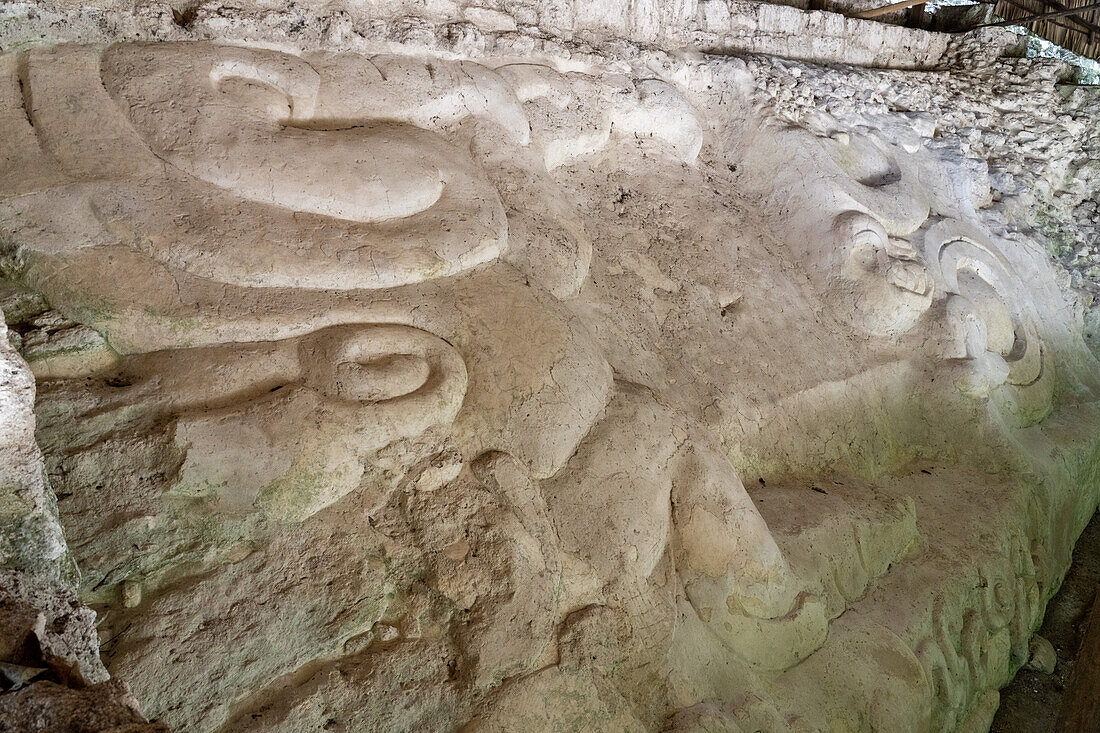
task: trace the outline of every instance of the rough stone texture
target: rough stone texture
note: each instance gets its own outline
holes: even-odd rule
[[[0,326],[0,472],[0,693],[0,731],[86,732],[108,730],[141,733],[168,729],[147,723],[124,683],[109,679],[100,657],[95,613],[79,602],[73,584],[78,578],[59,523],[55,496],[46,481],[44,465],[34,438],[34,379],[28,366],[12,347],[7,326]],[[35,297],[4,299],[4,309],[21,319],[36,316]],[[29,353],[35,348],[19,339]],[[49,357],[65,359],[56,352]]]
[[[376,49],[379,41],[388,41],[407,51],[453,51],[462,56],[493,54],[527,58],[545,53],[565,60],[625,51],[636,44],[676,53],[764,53],[807,60],[850,63],[889,68],[921,68],[988,63],[1004,49],[1018,43],[1015,35],[1000,28],[953,36],[846,17],[837,13],[801,10],[786,3],[768,3],[749,0],[685,0],[678,2],[613,0],[596,3],[535,0],[506,1],[486,5],[454,0],[352,2],[338,9],[316,0],[283,5],[249,0],[229,5],[215,0],[188,4],[180,8],[159,4],[97,1],[40,0],[11,3],[0,11],[8,26],[3,46],[8,50],[49,40],[108,42],[120,39],[165,40],[213,39],[364,52]]]
[[[0,428],[0,508],[4,521],[4,532],[0,537],[0,567],[36,578],[62,583],[64,579],[71,579],[72,569],[62,529],[58,521],[55,497],[47,485],[40,452],[34,441],[35,420],[33,410],[35,395],[34,379],[9,339],[9,329],[5,326],[0,331],[0,401],[0,411],[5,416]]]
[[[1020,731],[1055,729],[1063,701],[1070,705],[1074,704],[1067,685],[1075,665],[1082,657],[1079,653],[1082,638],[1088,629],[1088,620],[1100,581],[1100,517],[1094,516],[1080,536],[1074,549],[1072,563],[1057,593],[1048,604],[1041,627],[1031,643],[1037,638],[1049,639],[1056,653],[1053,673],[1035,670],[1026,664],[1000,693],[1001,704],[990,729],[993,733],[1016,733]]]
[[[56,566],[65,553],[58,516],[80,570],[79,598],[96,610],[106,666],[128,680],[144,711],[177,730],[653,730],[944,731],[988,728],[1000,688],[1029,657],[1029,643],[1100,493],[1100,367],[1086,340],[1091,275],[1060,248],[1065,237],[1095,237],[1095,92],[1058,87],[1059,67],[982,55],[957,68],[971,42],[776,6],[714,3],[663,5],[455,5],[262,8],[205,4],[190,7],[23,5],[9,9],[0,67],[0,233],[7,321],[39,384],[36,437],[58,502],[55,516],[38,462],[28,372],[11,354],[12,465],[29,493],[30,549]],[[82,698],[38,684],[0,699],[28,715],[78,708]]]
[[[1100,219],[1097,194],[1100,184],[1100,89],[1072,83],[1073,71],[1063,62],[1047,58],[1000,59],[980,69],[937,73],[870,70],[850,67],[823,67],[757,56],[749,64],[766,101],[784,118],[823,134],[880,127],[911,135],[905,127],[924,128],[929,148],[988,178],[990,202],[975,212],[989,229],[1005,236],[1034,235],[1066,269],[1086,311],[1086,338],[1095,353],[1100,353]]]
[[[90,731],[110,731],[114,733],[167,733],[168,728],[162,724],[150,724],[141,716],[136,703],[123,683],[111,680],[77,690],[47,681],[38,682],[20,690],[0,696],[0,731],[7,733],[19,733],[29,731],[47,731],[59,733],[84,733]]]

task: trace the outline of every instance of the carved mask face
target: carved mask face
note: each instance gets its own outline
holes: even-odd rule
[[[120,355],[239,342],[278,342],[341,323],[404,323],[461,344],[472,366],[472,442],[522,454],[540,474],[559,466],[587,427],[583,420],[547,416],[574,412],[565,367],[594,395],[581,413],[590,421],[608,389],[609,371],[596,350],[550,298],[539,298],[509,266],[478,268],[503,254],[510,235],[498,177],[520,230],[511,238],[532,281],[554,292],[574,292],[586,275],[591,248],[562,196],[528,159],[529,129],[520,104],[501,78],[477,64],[436,64],[430,71],[421,60],[399,57],[302,58],[268,50],[182,43],[60,48],[27,53],[24,92],[34,125],[22,113],[12,121],[28,132],[41,164],[59,162],[59,184],[17,179],[14,187],[34,194],[3,199],[5,235],[26,246],[30,282],[43,289],[51,303],[109,338],[111,348]],[[557,426],[550,442],[514,425],[526,421]],[[539,348],[515,340],[514,327],[539,334]],[[475,117],[474,144],[455,130]],[[470,286],[464,276],[477,267],[483,284]],[[142,288],[117,288],[122,281],[142,282]],[[506,381],[510,385],[507,400],[496,395]],[[550,364],[567,362],[550,376]]]

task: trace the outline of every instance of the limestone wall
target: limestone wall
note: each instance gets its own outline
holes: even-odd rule
[[[0,47],[0,268],[9,341],[4,466],[13,478],[9,565],[75,588],[86,657],[95,618],[104,668],[128,682],[146,715],[176,730],[983,730],[1068,565],[1073,542],[1100,502],[1100,367],[1089,329],[1095,318],[1095,90],[1066,86],[1064,67],[966,51],[984,38],[950,38],[771,5],[675,5],[402,6],[193,8],[9,6]],[[28,709],[18,691],[0,693],[0,705]],[[81,573],[59,573],[67,546]]]
[[[212,38],[361,51],[381,39],[392,39],[407,48],[457,49],[458,53],[539,54],[543,48],[558,58],[583,54],[593,46],[615,48],[625,42],[673,52],[694,51],[719,54],[762,53],[798,59],[892,68],[930,68],[938,66],[982,64],[1016,41],[1013,34],[994,28],[959,37],[850,18],[834,12],[807,11],[790,5],[740,0],[691,0],[683,2],[505,2],[484,5],[443,0],[428,2],[354,2],[334,9],[327,3],[300,2],[286,7],[268,3],[189,3],[173,12],[171,7],[109,2],[71,3],[51,1],[9,3],[2,11],[7,20],[7,44],[37,43],[44,38],[95,41],[124,37],[169,40]]]

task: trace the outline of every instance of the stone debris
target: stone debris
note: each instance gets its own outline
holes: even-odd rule
[[[1053,646],[1050,642],[1041,636],[1035,635],[1029,643],[1029,659],[1026,666],[1031,669],[1047,674],[1053,674],[1057,661],[1057,655]]]

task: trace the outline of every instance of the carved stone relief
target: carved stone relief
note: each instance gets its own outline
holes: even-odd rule
[[[0,220],[5,315],[38,383],[37,434],[80,578],[80,598],[97,610],[107,669],[128,679],[145,713],[181,730],[443,729],[946,730],[986,715],[1023,653],[1083,522],[1096,506],[1097,363],[1084,344],[1072,294],[1034,240],[993,226],[989,179],[931,150],[926,124],[869,127],[822,115],[800,126],[765,102],[744,60],[653,55],[649,63],[416,53],[391,46],[374,56],[198,42],[38,47],[0,57]],[[968,195],[949,196],[928,181],[958,180]],[[984,526],[1002,553],[975,539]]]

